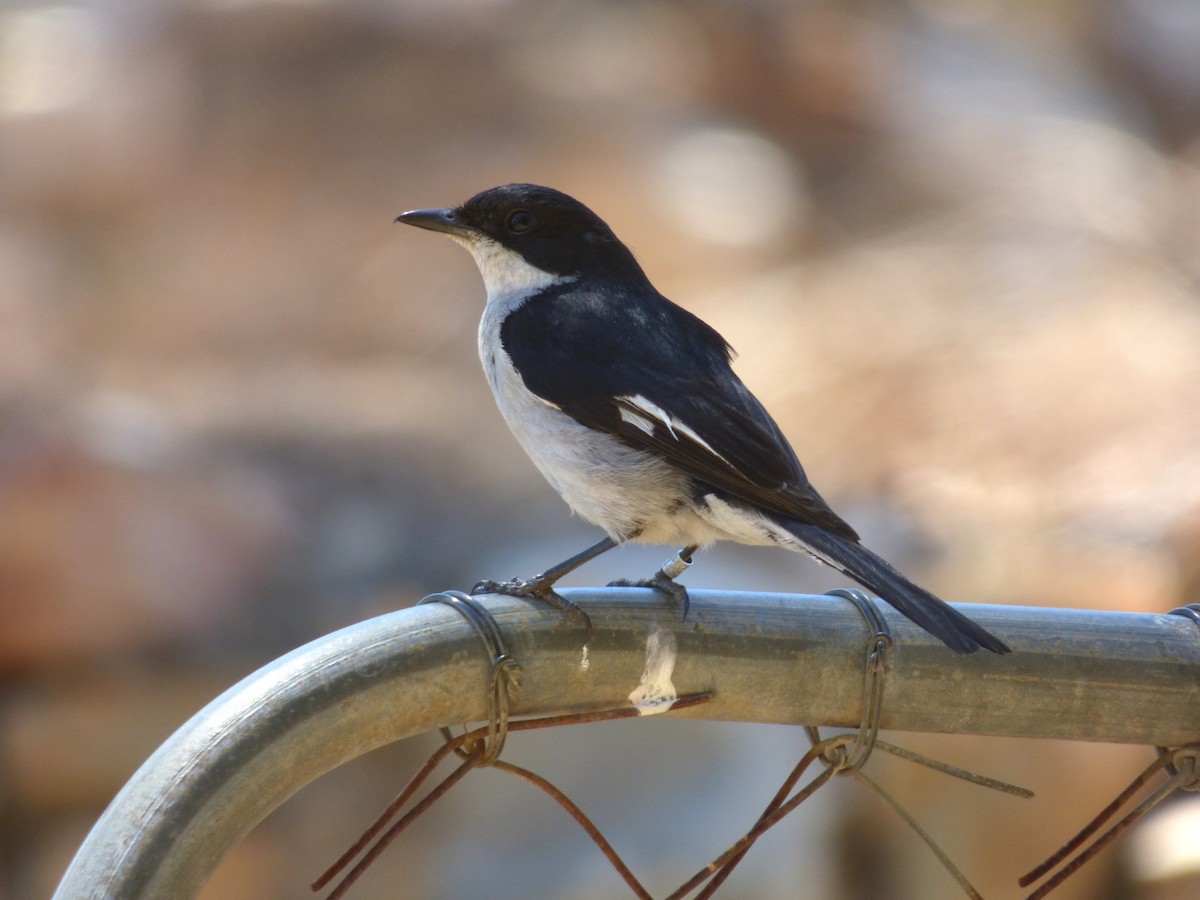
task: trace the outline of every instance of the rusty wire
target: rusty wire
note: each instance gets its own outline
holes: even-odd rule
[[[1020,887],[1027,887],[1041,879],[1082,847],[1082,851],[1030,895],[1029,900],[1046,896],[1131,826],[1147,814],[1163,800],[1177,790],[1200,791],[1200,744],[1194,743],[1178,748],[1156,747],[1157,757],[1122,791],[1072,838],[1046,860],[1017,880]],[[1084,845],[1160,771],[1166,769],[1169,778],[1088,846]],[[1200,626],[1200,604],[1190,604],[1171,611],[1171,615],[1181,616]]]
[[[514,775],[546,792],[579,824],[637,897],[646,900],[651,896],[596,826],[566,794],[538,774],[497,758],[507,732],[632,717],[640,711],[630,708],[508,722],[505,693],[497,693],[495,674],[500,660],[511,659],[503,648],[503,639],[489,613],[466,594],[449,593],[429,598],[458,608],[478,630],[494,660],[488,685],[489,724],[455,737],[446,729],[441,729],[446,739],[389,806],[364,833],[311,887],[320,891],[356,857],[362,857],[335,887],[328,900],[340,899],[364,871],[403,830],[460,781],[471,768],[489,766]],[[924,841],[970,899],[979,900],[980,895],[930,835],[896,799],[861,771],[876,748],[980,785],[1028,797],[1029,791],[957,768],[878,740],[888,653],[893,643],[888,627],[871,598],[856,589],[830,592],[854,603],[870,630],[864,651],[861,723],[857,731],[821,738],[818,728],[804,728],[811,744],[752,827],[727,850],[677,888],[668,900],[680,900],[698,889],[697,900],[713,896],[758,839],[838,774],[850,776],[884,801]],[[439,764],[452,752],[463,758],[461,764],[391,826],[387,827]],[[814,761],[821,761],[823,770],[794,795],[790,793]],[[671,708],[682,708],[711,699],[708,694],[680,697]]]
[[[751,829],[732,846],[670,895],[669,900],[680,900],[708,880],[697,900],[712,897],[759,837],[789,814],[836,775],[850,776],[881,798],[927,845],[967,895],[974,900],[981,896],[936,842],[898,801],[861,771],[876,748],[975,784],[1026,798],[1034,796],[1027,790],[961,769],[878,740],[879,721],[883,703],[883,688],[887,665],[887,653],[893,642],[886,623],[871,598],[859,590],[841,589],[829,593],[850,600],[860,612],[872,632],[867,642],[864,663],[863,714],[857,733],[843,733],[822,740],[818,729],[809,726],[804,729],[812,745],[794,768]],[[819,759],[824,766],[823,770],[789,800],[788,796],[810,764]]]
[[[340,898],[383,850],[404,830],[473,768],[484,765],[485,739],[491,729],[485,725],[450,738],[440,745],[394,800],[352,845],[311,886],[313,891],[321,890],[358,855],[365,853],[329,896],[329,900]],[[495,762],[494,767],[520,776],[544,790],[570,813],[598,845],[613,865],[637,891],[644,891],[595,826],[564,794],[544,779],[510,764]],[[521,720],[509,723],[508,731],[524,731],[637,717],[642,714],[634,707]],[[466,747],[471,747],[461,764],[401,818],[385,830],[387,826],[446,757]],[[671,708],[681,710],[712,700],[710,692],[678,697]]]
[[[864,682],[861,723],[850,752],[845,751],[846,735],[823,741],[815,727],[805,726],[812,747],[801,759],[767,806],[753,828],[728,851],[682,886],[672,897],[683,897],[707,878],[712,879],[698,897],[709,897],[720,887],[744,857],[756,839],[796,807],[839,771],[855,771],[865,764],[876,742],[881,714],[887,651],[893,643],[887,624],[870,598],[857,589],[837,589],[828,593],[852,601],[872,632],[867,642],[864,663]],[[787,797],[803,773],[815,758],[821,758],[826,764],[824,771],[795,798],[787,802]]]
[[[860,774],[867,746],[991,787],[1020,792],[871,738],[872,704],[883,728],[1151,744],[1164,754],[1102,815],[1033,875],[1035,881],[1069,860],[1034,896],[1048,892],[1173,790],[1194,789],[1200,722],[1197,704],[1200,606],[1165,615],[979,606],[972,612],[1006,635],[1020,652],[1006,658],[954,659],[905,621],[889,616],[906,652],[892,656],[873,634],[866,644],[881,651],[879,688],[886,682],[888,704],[874,696],[863,661],[861,620],[872,612],[850,596],[860,615],[816,597],[695,591],[696,626],[678,631],[690,664],[681,689],[695,701],[715,700],[699,718],[800,723],[860,721],[858,731],[826,738],[810,728],[814,743],[748,833],[683,888],[713,894],[756,839],[839,772]],[[56,897],[143,900],[159,896],[193,896],[227,850],[263,815],[320,774],[379,745],[452,722],[489,720],[439,751],[340,864],[339,872],[378,843],[398,814],[408,823],[504,743],[504,699],[516,694],[516,668],[477,626],[432,604],[359,623],[276,660],[217,698],[182,728],[142,767],[97,823],[60,883]],[[644,664],[647,635],[662,627],[663,615],[656,604],[630,603],[625,592],[576,589],[604,624],[596,657],[604,663],[584,679],[575,636],[557,612],[513,598],[488,597],[485,610],[511,634],[519,628],[528,680],[513,710],[528,718],[509,723],[508,731],[638,715],[636,708],[618,708]],[[459,768],[418,802],[413,799],[439,763],[457,749],[465,754]],[[1169,779],[1099,839],[1082,849],[1160,771]],[[481,636],[488,651],[487,666],[472,656]],[[607,711],[555,717],[564,707]],[[1071,716],[1058,715],[1063,694],[1071,697]],[[796,789],[818,759],[822,771]],[[795,684],[820,684],[820,690],[799,692]],[[569,677],[569,695],[557,689]],[[387,841],[405,827],[397,822]]]
[[[314,891],[321,890],[356,857],[362,856],[330,893],[329,900],[341,898],[381,853],[406,828],[476,767],[493,767],[513,774],[543,790],[576,820],[639,898],[651,897],[602,834],[573,801],[547,780],[526,769],[498,760],[510,730],[522,730],[625,718],[639,714],[643,711],[632,707],[614,710],[531,719],[511,724],[509,717],[509,702],[519,691],[520,664],[507,651],[502,632],[491,613],[472,596],[460,591],[447,591],[424,598],[421,603],[441,603],[453,608],[469,622],[483,641],[490,663],[486,688],[487,724],[456,737],[445,726],[440,729],[445,740],[397,797],[350,848],[310,886]],[[452,752],[462,760],[458,767],[389,827],[385,827],[412,798],[441,761]],[[710,699],[707,693],[672,699],[671,708],[684,708]]]
[[[1159,748],[1156,758],[1109,804],[1080,830],[1075,836],[1047,860],[1019,879],[1019,886],[1027,887],[1043,877],[1079,849],[1146,785],[1157,772],[1165,769],[1170,773],[1168,779],[1096,839],[1029,896],[1029,900],[1038,900],[1059,886],[1071,875],[1176,790],[1200,791],[1200,744],[1175,749]]]

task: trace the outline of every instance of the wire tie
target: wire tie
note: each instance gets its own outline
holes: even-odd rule
[[[1178,779],[1175,785],[1176,789],[1188,791],[1200,791],[1200,744],[1192,744],[1177,748],[1156,747],[1159,756],[1168,758],[1165,764],[1167,770],[1174,779]]]
[[[441,603],[454,609],[472,625],[483,641],[491,661],[486,690],[488,729],[482,753],[476,765],[489,767],[499,758],[507,738],[509,717],[509,700],[519,689],[520,664],[507,652],[501,630],[490,612],[471,596],[464,592],[451,590],[430,595],[419,601],[418,605],[429,603]],[[460,746],[456,751],[462,757],[469,756],[472,749]],[[440,730],[447,741],[453,740],[450,729],[444,727]]]
[[[860,590],[841,588],[828,591],[827,595],[848,599],[860,613],[871,632],[864,654],[863,712],[857,738],[849,749],[839,744],[834,748],[840,771],[850,774],[861,769],[869,759],[877,738],[881,716],[887,653],[893,642],[889,627],[873,600]],[[814,727],[809,734],[810,740],[820,741],[819,734]]]
[[[1200,625],[1200,604],[1191,604],[1171,610],[1169,614],[1181,616],[1192,620],[1194,624]]]

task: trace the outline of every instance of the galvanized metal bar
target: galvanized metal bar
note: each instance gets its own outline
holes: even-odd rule
[[[329,770],[380,745],[446,724],[483,719],[490,659],[474,627],[449,608],[435,604],[406,609],[334,633],[282,657],[230,689],[189,721],[144,764],[100,818],[59,885],[57,899],[194,897],[229,848],[288,796]],[[563,593],[586,610],[596,627],[586,669],[582,664],[580,627],[544,604],[497,596],[482,598],[522,669],[520,694],[511,707],[515,716],[623,706],[642,677],[650,634],[665,630],[674,634],[678,654],[672,680],[678,693],[715,691],[715,700],[684,714],[696,717],[757,722],[857,726],[861,715],[863,646],[869,635],[855,606],[835,597],[693,591],[688,621],[652,591],[578,589]],[[1015,654],[957,656],[881,603],[896,642],[886,674],[881,726],[891,729],[1177,745],[1200,741],[1200,625],[1184,616],[970,605],[965,611],[1014,647]]]

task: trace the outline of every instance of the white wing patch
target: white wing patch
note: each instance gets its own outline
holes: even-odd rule
[[[630,409],[626,406],[622,405],[619,409],[620,418],[624,421],[639,429],[648,435],[653,435],[654,427],[654,423],[649,419]]]
[[[733,466],[693,429],[680,419],[641,395],[629,395],[616,398],[622,406],[620,410],[621,418],[644,431],[648,434],[652,433],[652,420],[662,424],[677,441],[682,435],[700,446],[713,456],[732,467]],[[639,416],[637,412],[627,410],[625,405],[633,407],[646,417]]]

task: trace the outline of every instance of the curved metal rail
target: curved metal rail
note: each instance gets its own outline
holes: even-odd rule
[[[56,899],[194,897],[232,845],[289,796],[334,767],[384,744],[449,723],[479,721],[486,716],[485,686],[491,661],[473,627],[453,610],[437,604],[404,609],[331,634],[276,660],[221,695],[176,732],[134,775],[93,828],[59,885]],[[581,628],[545,605],[495,595],[483,599],[522,669],[514,716],[625,706],[644,673],[649,635],[664,629],[674,632],[679,650],[672,680],[680,693],[715,691],[715,700],[680,715],[740,721],[856,726],[861,715],[863,649],[868,633],[853,604],[828,596],[693,591],[686,623],[652,591],[580,589],[562,593],[587,610],[596,628],[587,669],[581,667]],[[970,605],[967,612],[1018,650],[1010,656],[958,656],[881,604],[897,642],[886,675],[881,726],[894,729],[1138,743],[1178,746],[1200,740],[1200,627],[1184,616]]]

